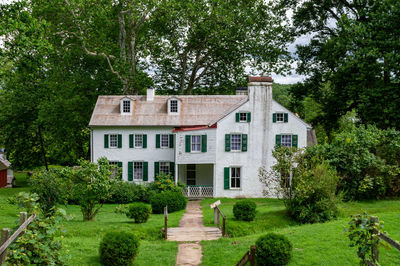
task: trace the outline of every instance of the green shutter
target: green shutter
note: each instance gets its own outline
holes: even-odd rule
[[[236,122],[240,122],[240,114],[238,113],[235,114],[236,120]]]
[[[284,122],[287,123],[288,121],[288,113],[284,113]]]
[[[298,135],[292,135],[292,147],[296,147],[297,149],[298,145]]]
[[[207,152],[207,135],[202,135],[201,146],[201,152]]]
[[[242,152],[247,152],[248,139],[248,135],[246,134],[242,134]]]
[[[249,113],[251,112],[247,113],[247,122],[251,122],[251,113]]]
[[[191,152],[191,137],[190,135],[186,135],[185,138],[185,152]]]
[[[276,143],[274,143],[278,146],[282,145],[281,144],[281,135],[276,135]]]
[[[174,148],[174,136],[175,135],[171,134],[169,136],[169,148]]]
[[[230,168],[226,167],[224,169],[224,188],[225,190],[230,189],[229,180],[230,180],[229,176],[230,172]]]
[[[106,134],[104,136],[104,148],[109,148],[109,136],[110,135]]]
[[[134,136],[135,135],[131,134],[129,136],[129,148],[134,148]]]
[[[275,113],[273,113],[273,123],[276,123],[277,119],[277,114]]]
[[[118,148],[122,148],[122,135],[120,134],[118,134]]]
[[[145,133],[143,136],[143,148],[147,148],[147,136]]]
[[[148,162],[143,162],[143,181],[148,181]]]
[[[230,139],[230,134],[225,134],[225,151],[228,152],[231,150]]]
[[[128,181],[133,181],[133,162],[128,162]]]
[[[160,134],[156,134],[156,148],[160,148]]]
[[[159,175],[159,162],[154,162],[154,180],[157,178],[155,177]]]
[[[123,172],[122,174],[123,169],[123,165],[122,162],[117,162],[117,165],[120,172],[120,179],[122,179],[122,176]]]
[[[174,162],[170,162],[169,166],[171,175],[174,177],[175,175],[175,163]]]

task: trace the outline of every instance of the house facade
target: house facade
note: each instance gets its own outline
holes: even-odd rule
[[[249,83],[247,88],[238,89],[236,95],[178,96],[154,96],[154,89],[148,89],[146,96],[99,96],[90,122],[91,132],[91,160],[95,162],[101,157],[105,157],[112,163],[122,168],[122,179],[128,182],[144,183],[153,181],[156,175],[162,172],[172,174],[176,182],[181,181],[188,187],[185,192],[188,197],[261,197],[263,189],[258,177],[258,171],[260,167],[270,168],[274,163],[272,151],[276,145],[299,147],[305,147],[310,140],[312,127],[272,99],[272,79],[268,77],[249,77]]]

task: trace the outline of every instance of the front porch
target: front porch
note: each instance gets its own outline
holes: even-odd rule
[[[184,190],[184,195],[188,198],[210,198],[214,197],[214,164],[178,164],[177,167],[177,181],[179,181],[186,185],[186,187]]]

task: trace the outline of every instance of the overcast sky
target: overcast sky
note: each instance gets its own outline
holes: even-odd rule
[[[293,72],[289,75],[285,76],[274,74],[272,74],[272,78],[274,79],[274,82],[284,84],[291,84],[299,82],[304,80],[305,76],[299,75],[294,72],[296,71],[291,71]],[[294,43],[289,46],[289,50],[293,55],[295,51],[295,45],[298,44],[304,44],[309,42],[310,38],[309,36],[303,36],[295,41],[295,43]],[[4,4],[12,2],[14,0],[0,0],[0,4]],[[295,65],[292,66],[295,67]]]

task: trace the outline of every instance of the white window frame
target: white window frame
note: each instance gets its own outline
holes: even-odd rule
[[[171,171],[170,166],[170,162],[168,161],[160,161],[159,164],[159,173],[161,174],[162,172],[166,174],[167,176]],[[163,171],[162,168],[164,168],[168,169],[167,172]]]
[[[136,148],[143,148],[143,134],[134,134],[133,139],[134,144],[133,147]],[[136,139],[136,137],[138,137],[141,136],[141,144],[139,147],[137,143],[138,141]]]
[[[118,176],[116,175],[118,171],[118,165],[119,161],[109,161],[109,165],[113,167],[115,169],[112,169],[112,175],[111,173],[112,178],[117,178]]]
[[[178,113],[179,111],[179,105],[178,100],[174,99],[171,99],[170,102],[170,107],[169,105],[170,111],[170,113]]]
[[[177,98],[170,98],[169,100],[168,98],[167,105],[167,110],[168,114],[173,115],[178,115],[180,112],[180,106],[181,104],[179,99]],[[172,110],[172,102],[176,102],[176,111],[173,111]],[[175,110],[175,108],[173,109]]]
[[[238,166],[231,166],[230,168],[229,179],[229,183],[230,189],[238,190],[242,188],[242,167]],[[239,179],[239,187],[234,186],[233,188],[232,183],[232,179]],[[239,174],[237,177],[237,169],[239,169]],[[233,176],[234,174],[235,172],[235,177]],[[237,186],[237,182],[236,180],[236,184]],[[233,170],[234,168],[235,170],[235,171]]]
[[[235,152],[240,152],[242,149],[242,134],[240,133],[231,133],[230,136],[230,151]],[[236,135],[240,136],[239,138],[240,142],[239,145],[239,149],[233,149],[233,136]]]
[[[247,114],[249,113],[245,112],[239,112],[239,122],[247,122]],[[244,116],[244,119],[242,119],[242,116]]]
[[[191,135],[191,152],[196,153],[201,152],[202,140],[202,136],[200,135]],[[196,137],[199,141],[198,143],[194,143],[194,141],[193,141]],[[198,150],[192,148],[195,147],[192,145],[194,145],[198,146]]]
[[[133,164],[133,180],[143,180],[143,170],[144,166],[143,161],[134,161]],[[141,168],[141,172],[139,171]],[[139,176],[139,178],[136,177]]]
[[[282,112],[277,112],[276,115],[276,122],[279,123],[284,123],[284,113]],[[279,119],[280,118],[282,119]]]
[[[169,134],[160,134],[160,148],[169,148],[169,140],[170,142],[169,138]],[[166,139],[167,137],[167,141],[166,144],[168,145],[163,145],[163,136],[167,136]]]
[[[109,148],[118,148],[118,134],[109,134]],[[114,140],[112,142],[112,137],[114,137],[115,135],[115,146],[112,145],[112,144]]]
[[[293,143],[293,137],[292,139],[293,135],[291,134],[281,134],[281,146],[286,147],[292,147]],[[284,136],[285,138],[285,143],[284,142]],[[288,137],[290,138],[286,139]],[[288,144],[286,146],[285,144]]]

